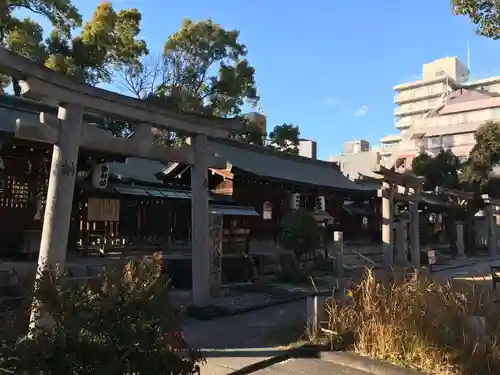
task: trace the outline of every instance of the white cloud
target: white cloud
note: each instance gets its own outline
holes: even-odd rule
[[[324,104],[327,106],[333,106],[337,104],[338,104],[338,100],[336,98],[332,97],[328,97],[327,99],[326,97]]]
[[[362,105],[355,111],[354,116],[357,117],[361,117],[365,116],[368,112],[368,107],[366,105]]]

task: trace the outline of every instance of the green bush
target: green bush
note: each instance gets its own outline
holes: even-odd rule
[[[283,246],[287,249],[291,250],[298,256],[309,253],[313,253],[319,244],[320,230],[316,221],[310,213],[304,210],[300,210],[291,213],[287,216],[286,216],[281,224]]]
[[[122,273],[115,271],[105,272],[102,280],[76,287],[61,284],[48,275],[43,276],[35,293],[36,298],[41,304],[45,316],[50,316],[55,328],[47,331],[37,328],[30,329],[30,334],[18,339],[4,339],[0,349],[0,369],[7,373],[25,375],[56,375],[68,374],[123,375],[127,374],[146,375],[183,375],[197,373],[199,364],[202,360],[200,352],[190,348],[182,336],[178,314],[170,302],[168,290],[168,281],[161,271],[163,261],[161,255],[157,254],[152,258],[127,264]],[[15,324],[13,328],[26,331],[26,321]]]

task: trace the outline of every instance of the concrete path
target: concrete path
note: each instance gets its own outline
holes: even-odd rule
[[[234,316],[208,321],[201,321],[189,320],[185,321],[184,330],[186,338],[191,345],[203,350],[207,359],[207,364],[202,367],[201,375],[225,375],[257,362],[283,353],[283,348],[269,347],[266,343],[272,331],[287,326],[304,318],[306,299]],[[364,375],[365,373],[344,368],[315,359],[296,359],[277,364],[254,373],[257,374],[331,374]],[[491,265],[500,265],[500,260],[494,260],[433,273],[432,277],[441,280],[446,280],[452,277],[489,277]]]
[[[255,372],[252,374],[259,375],[369,375],[366,372],[353,369],[336,365],[329,362],[317,359],[292,359]]]
[[[500,266],[500,259],[490,260],[474,264],[464,265],[464,266],[452,269],[446,269],[441,271],[433,272],[432,277],[438,280],[445,280],[451,278],[472,277],[477,278],[481,278],[483,277],[487,280],[491,280],[491,275],[490,266]]]
[[[295,321],[303,319],[305,311],[305,299],[278,306],[271,307],[247,313],[209,321],[186,321],[184,327],[184,333],[187,340],[192,346],[202,349],[207,360],[207,364],[202,368],[201,375],[219,375],[228,374],[251,364],[283,353],[283,349],[268,347],[265,342],[269,340],[269,334],[274,330],[291,324]]]

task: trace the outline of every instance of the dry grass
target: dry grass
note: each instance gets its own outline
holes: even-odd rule
[[[490,284],[482,287],[472,282],[437,283],[415,274],[411,279],[396,276],[391,280],[379,280],[369,271],[361,282],[352,291],[352,296],[348,301],[342,302],[331,300],[327,303],[329,318],[329,329],[339,335],[333,339],[339,341],[339,336],[350,342],[350,349],[360,354],[389,361],[393,363],[440,375],[463,375],[500,374],[500,308],[494,301]],[[471,328],[470,319],[473,315],[484,317],[485,331],[479,334]]]

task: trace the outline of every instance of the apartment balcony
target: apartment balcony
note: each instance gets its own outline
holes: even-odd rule
[[[414,125],[414,120],[413,120],[406,118],[402,117],[404,118],[398,119],[395,122],[395,128],[399,130],[402,130],[407,129]]]
[[[394,104],[401,104],[419,101],[434,98],[440,97],[443,93],[444,89],[440,91],[431,91],[423,89],[415,92],[414,90],[403,91],[394,95]]]
[[[394,109],[394,115],[397,116],[406,116],[418,114],[427,112],[431,110],[437,106],[437,102],[432,104],[426,104],[411,106],[406,106],[398,107]]]

